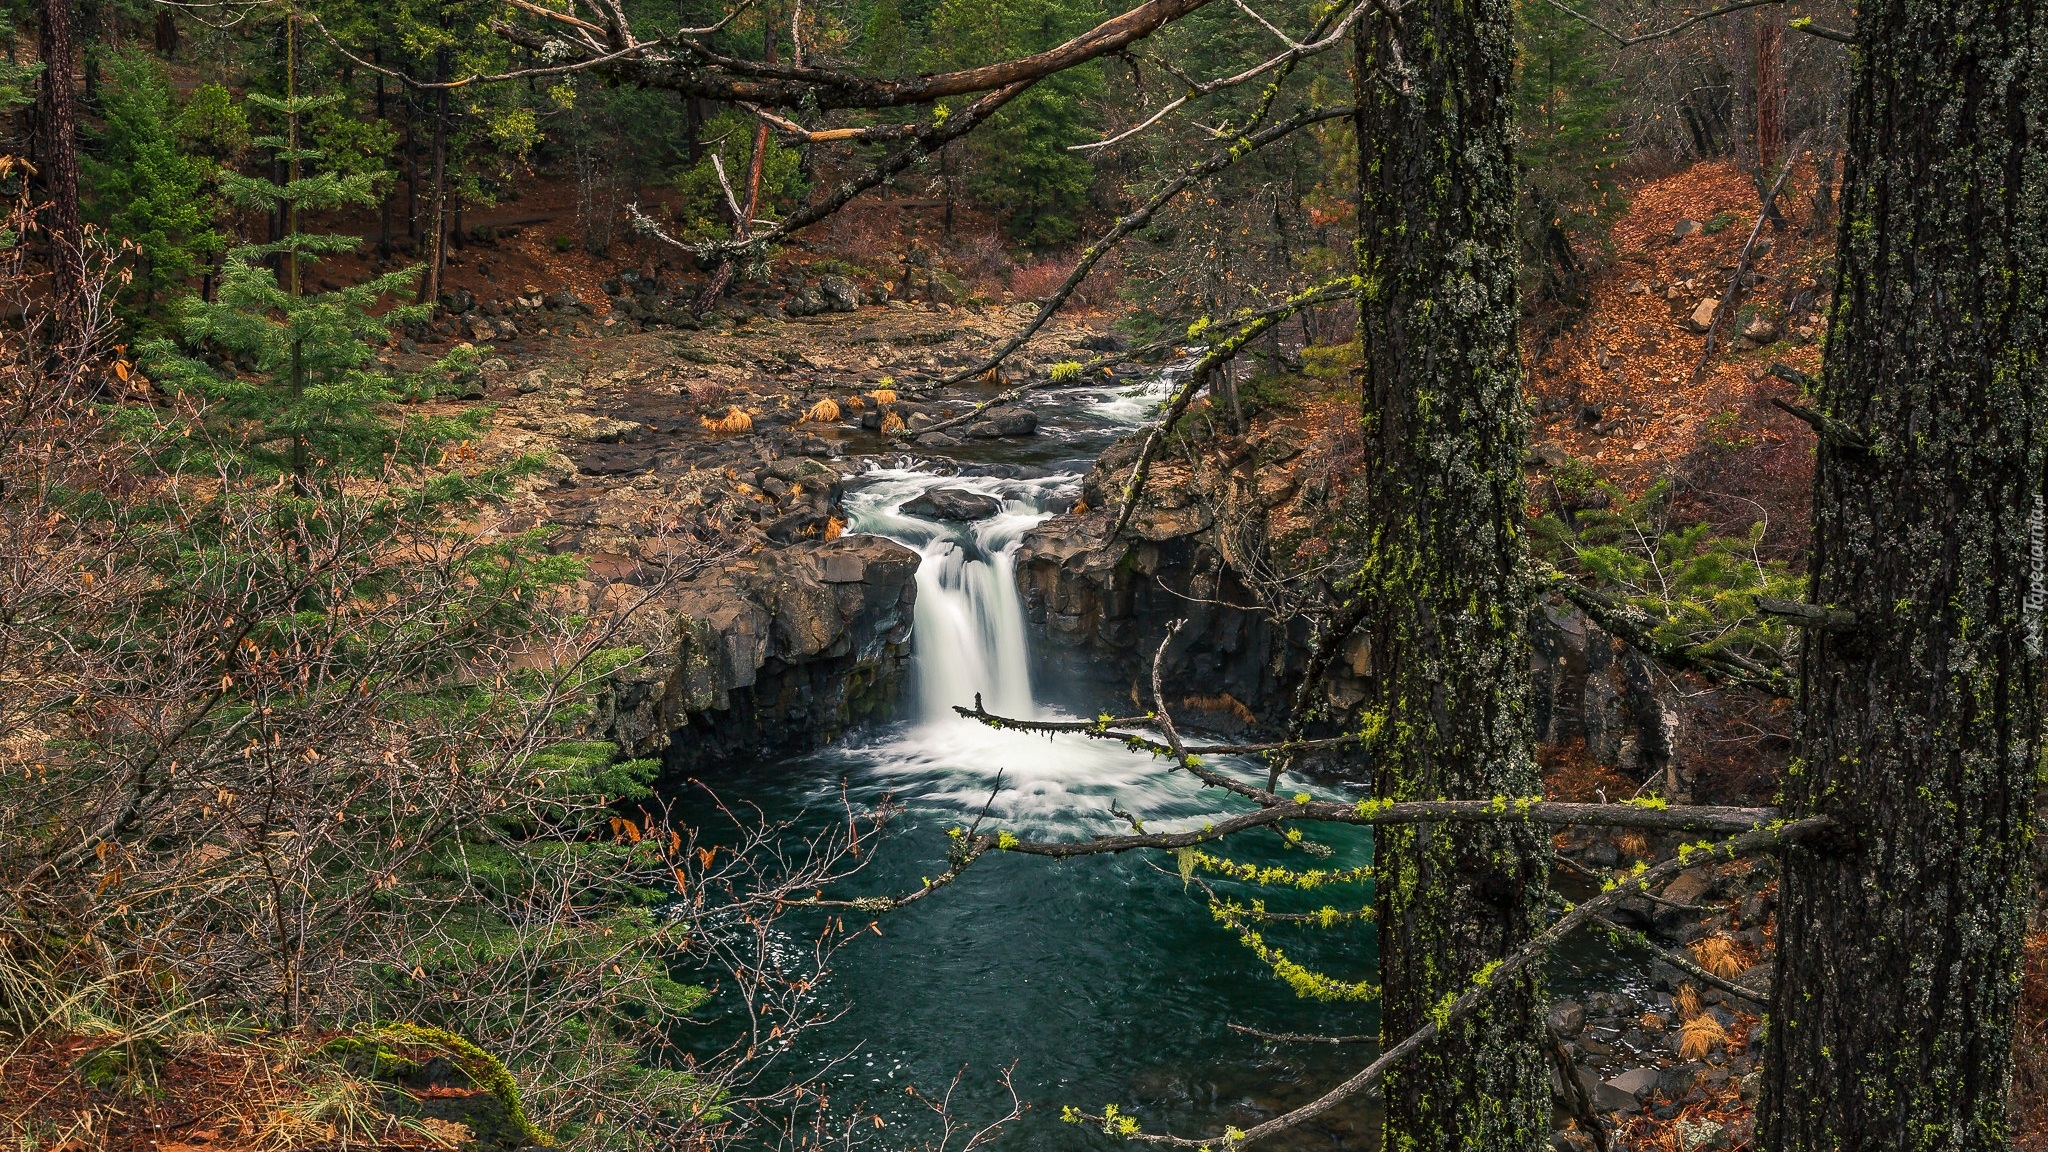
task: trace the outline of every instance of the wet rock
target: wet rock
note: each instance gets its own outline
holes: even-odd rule
[[[1657,1075],[1656,1090],[1659,1095],[1674,1100],[1684,1097],[1692,1090],[1699,1075],[1705,1071],[1705,1065],[1698,1062],[1686,1062],[1659,1071]]]
[[[975,439],[1018,438],[1034,435],[1037,431],[1038,417],[1030,408],[1007,406],[992,408],[983,413],[981,418],[966,425],[962,430],[965,437]]]
[[[988,518],[998,513],[1002,507],[1001,502],[993,497],[963,489],[945,488],[932,488],[902,505],[902,511],[913,516],[957,522],[969,522]]]
[[[827,742],[861,719],[882,714],[893,702],[907,672],[917,553],[881,537],[857,536],[830,541],[808,539],[753,555],[673,587],[643,611],[641,643],[652,653],[649,659],[615,675],[599,706],[598,728],[637,757],[659,753],[670,771],[700,771],[740,758],[796,752]]]
[[[529,427],[544,434],[587,443],[623,443],[639,439],[646,429],[637,422],[582,413],[569,413],[564,415],[530,422]]]
[[[1681,904],[1694,904],[1712,888],[1712,879],[1703,872],[1695,870],[1683,872],[1664,888],[1662,895],[1664,899]]]
[[[863,302],[859,288],[851,281],[840,275],[828,275],[820,279],[818,290],[824,304],[829,311],[842,313],[857,311]]]
[[[1623,1107],[1632,1107],[1657,1089],[1660,1072],[1654,1068],[1631,1069],[1605,1081],[1603,1085],[1627,1096],[1628,1104]]]
[[[829,307],[820,289],[805,286],[782,303],[783,310],[789,317],[804,317],[818,315],[828,311]]]

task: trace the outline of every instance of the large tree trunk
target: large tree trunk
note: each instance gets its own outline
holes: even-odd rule
[[[45,66],[39,93],[40,161],[49,207],[44,217],[44,229],[50,241],[53,309],[61,325],[68,326],[83,314],[83,263],[75,105],[73,75],[75,60],[75,22],[71,0],[38,0],[40,58]]]
[[[1854,613],[1853,627],[1808,633],[1802,670],[1803,721],[1784,797],[1789,814],[1829,814],[1840,824],[1833,840],[1787,854],[1760,1123],[1764,1147],[1780,1152],[1886,1149],[2002,1149],[2023,917],[2030,898],[2028,831],[2042,748],[2043,501],[2048,282],[2048,2],[2036,0],[1887,0],[1863,5],[1843,183],[1838,280],[1819,395],[1811,599]]]
[[[1529,702],[1522,470],[1527,436],[1517,344],[1517,175],[1511,152],[1512,5],[1509,0],[1412,0],[1397,17],[1365,20],[1358,41],[1360,180],[1360,326],[1365,364],[1365,470],[1372,506],[1363,592],[1370,598],[1375,700],[1384,722],[1373,752],[1379,796],[1398,799],[1519,797],[1539,794]],[[1414,1030],[1487,964],[1514,951],[1537,930],[1547,869],[1547,841],[1527,828],[1423,827],[1379,830],[1376,866],[1383,992],[1382,1031],[1391,1041]],[[1541,989],[1534,976],[1519,976],[1484,1008],[1390,1074],[1385,1090],[1387,1148],[1516,1152],[1547,1147],[1551,1088],[1541,1049]]]

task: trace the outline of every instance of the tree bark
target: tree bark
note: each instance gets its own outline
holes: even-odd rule
[[[1805,633],[1799,749],[1783,791],[1787,816],[1830,815],[1841,831],[1829,842],[1787,853],[1759,1129],[1763,1147],[1779,1152],[1891,1149],[2006,1149],[2005,1109],[2023,922],[2031,891],[2028,831],[2042,751],[2043,503],[2048,273],[2048,3],[2043,0],[1887,0],[1862,6],[1842,189],[1839,271],[1816,408],[1830,429],[1817,448],[1811,599],[1833,622]]]
[[[41,156],[45,192],[50,201],[43,225],[50,242],[53,311],[62,327],[68,327],[84,314],[83,263],[75,100],[73,89],[75,58],[75,19],[71,0],[39,0],[39,49],[44,68],[39,94],[38,123],[42,133]]]
[[[434,133],[432,140],[431,210],[432,226],[429,242],[431,246],[416,302],[432,304],[438,301],[441,291],[442,276],[446,261],[447,231],[447,168],[449,103],[448,90],[444,88],[435,91]],[[449,68],[447,49],[440,49],[437,55],[436,80],[442,82],[447,80]]]
[[[1373,706],[1382,734],[1371,748],[1381,798],[1485,798],[1539,794],[1529,699],[1523,467],[1527,436],[1517,344],[1517,175],[1513,157],[1511,0],[1412,0],[1395,19],[1368,19],[1358,33],[1357,136],[1360,148],[1360,328],[1365,365],[1364,470],[1371,494],[1364,579],[1374,656]],[[1548,841],[1526,827],[1450,828],[1425,825],[1378,832],[1375,864],[1382,973],[1382,1035],[1406,1037],[1489,963],[1514,952],[1538,931],[1548,867]],[[1543,1054],[1540,979],[1527,972],[1389,1076],[1384,1092],[1387,1148],[1511,1152],[1547,1148],[1551,1090]]]

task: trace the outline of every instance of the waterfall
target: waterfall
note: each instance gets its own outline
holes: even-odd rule
[[[977,692],[990,712],[1019,717],[1035,716],[1023,603],[1016,586],[1016,553],[1024,535],[1049,515],[1045,508],[1052,498],[1072,492],[1078,478],[1069,474],[1034,480],[944,476],[908,468],[871,471],[861,489],[848,497],[851,529],[886,536],[920,552],[911,654],[924,722],[958,724],[953,706],[971,706]],[[968,524],[928,519],[904,512],[902,506],[931,488],[962,489],[1001,500],[1003,508],[994,516]]]

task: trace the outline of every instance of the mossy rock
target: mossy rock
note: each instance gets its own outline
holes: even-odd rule
[[[322,1048],[355,1074],[390,1085],[382,1104],[394,1116],[458,1123],[468,1128],[473,1138],[464,1146],[478,1150],[502,1150],[554,1145],[552,1139],[535,1127],[525,1113],[516,1082],[500,1060],[465,1038],[447,1030],[400,1022],[380,1025],[365,1032],[336,1037]]]

